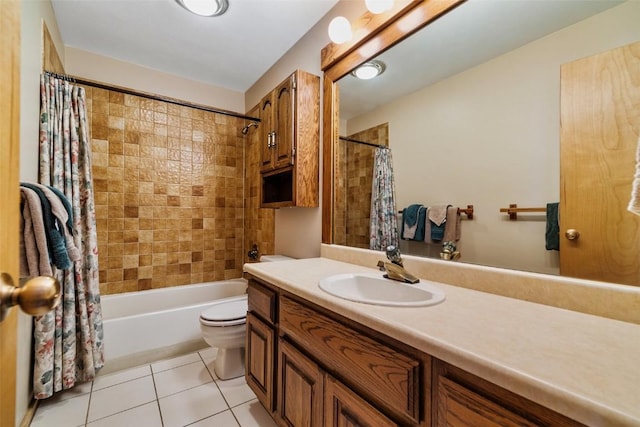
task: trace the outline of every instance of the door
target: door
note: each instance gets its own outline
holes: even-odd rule
[[[246,380],[248,385],[254,392],[264,407],[271,413],[274,409],[274,393],[273,380],[275,332],[272,327],[259,320],[253,313],[247,312],[246,353]]]
[[[293,153],[292,151],[295,138],[295,132],[296,120],[294,120],[295,110],[295,94],[296,74],[293,74],[276,88],[275,110],[275,133],[274,148],[275,152],[274,167],[277,168],[285,167],[293,164]]]
[[[640,286],[640,217],[627,211],[635,168],[635,156],[640,130],[640,42],[562,65],[561,71],[561,184],[560,207],[560,275]],[[572,240],[565,236],[567,230],[575,230],[580,234]]]
[[[19,187],[19,115],[20,77],[19,72],[20,54],[20,2],[1,0],[0,6],[0,116],[4,119],[0,129],[0,153],[2,153],[2,161],[0,169],[0,199],[3,203],[0,213],[0,271],[7,272],[17,281],[19,275],[18,271]],[[7,427],[15,425],[15,386],[17,309],[13,308],[0,326],[0,427]]]
[[[273,94],[270,93],[262,99],[260,106],[260,119],[261,121],[259,125],[260,133],[260,148],[261,156],[260,171],[268,171],[273,169],[272,153],[273,124]]]

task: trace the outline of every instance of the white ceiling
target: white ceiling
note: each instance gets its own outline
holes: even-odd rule
[[[52,0],[60,34],[65,45],[198,81],[244,93],[336,4],[338,0],[229,0],[229,8],[223,16],[208,18],[195,15],[182,8],[173,0]]]
[[[622,0],[470,0],[376,58],[387,64],[385,72],[373,80],[359,80],[348,74],[340,80],[340,115],[342,120],[347,120],[372,110],[393,100],[485,62],[491,59],[622,3]]]

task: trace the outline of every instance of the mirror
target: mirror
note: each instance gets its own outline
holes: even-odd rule
[[[341,153],[368,150],[363,146],[347,149],[353,142],[340,142],[338,135],[358,139],[380,126],[388,127],[388,143],[393,155],[397,206],[399,210],[411,204],[474,206],[474,218],[468,221],[463,214],[460,248],[462,262],[551,274],[559,274],[559,252],[545,249],[546,212],[519,213],[517,222],[499,210],[513,203],[525,208],[545,208],[547,203],[559,202],[560,68],[562,64],[640,40],[640,7],[632,1],[509,1],[477,0],[460,4],[428,25],[423,22],[415,25],[424,28],[385,51],[384,43],[392,37],[383,31],[377,41],[383,40],[380,55],[366,55],[374,41],[366,42],[325,69],[325,101],[339,97],[339,105],[325,105],[325,111],[340,111],[332,126],[325,123],[325,138],[331,138],[330,146],[325,145],[325,187],[339,180],[339,164],[355,164],[356,160],[341,158]],[[346,183],[323,200],[323,241],[347,245],[345,211],[353,216],[357,209],[348,207],[349,197],[344,195]],[[357,80],[348,73],[357,65],[374,57],[387,65],[384,74],[371,80]],[[402,240],[401,251],[407,254],[438,257],[442,245]],[[399,22],[386,28],[391,32],[397,30]],[[351,198],[363,197],[361,191]]]

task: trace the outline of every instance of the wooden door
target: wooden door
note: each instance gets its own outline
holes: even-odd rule
[[[274,151],[275,149],[275,168],[285,167],[293,164],[293,149],[295,138],[295,94],[295,87],[296,81],[294,73],[276,88],[275,111],[275,122],[274,124],[276,137]]]
[[[293,427],[319,427],[323,425],[323,374],[319,367],[287,342],[281,339],[278,346],[279,350],[278,386],[278,416],[282,425]]]
[[[327,375],[325,378],[324,389],[325,396],[324,407],[325,414],[324,419],[324,423],[325,427],[394,427],[398,425],[349,389],[335,379]]]
[[[273,121],[273,111],[274,107],[273,102],[273,93],[269,93],[262,100],[260,104],[260,111],[259,113],[261,121],[259,125],[260,131],[260,148],[261,156],[260,171],[268,171],[273,169],[273,165],[272,134],[274,130]]]
[[[20,2],[16,0],[1,0],[0,5],[0,116],[2,120],[0,127],[0,153],[2,153],[2,161],[0,169],[0,199],[3,205],[0,211],[0,271],[8,272],[16,282],[19,276],[18,269],[19,192],[19,138],[20,54]],[[0,323],[0,427],[15,426],[16,348],[17,309],[13,307],[3,322]]]
[[[635,156],[640,130],[640,42],[562,65],[561,71],[561,184],[560,207],[560,275],[640,286],[640,217],[627,211],[635,168]],[[564,232],[570,229],[576,229],[580,234],[576,240],[567,240]]]
[[[273,329],[249,312],[247,315],[246,356],[246,379],[249,386],[254,392],[264,407],[271,413],[274,409],[275,399],[273,383],[274,353],[274,342],[275,333]]]

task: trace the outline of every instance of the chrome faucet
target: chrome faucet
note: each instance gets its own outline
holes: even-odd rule
[[[377,265],[380,270],[388,272],[383,276],[389,279],[412,284],[418,283],[419,279],[404,269],[400,251],[396,246],[391,245],[386,248],[386,255],[390,262],[379,261]]]

